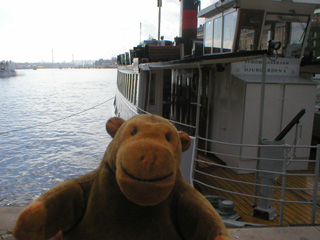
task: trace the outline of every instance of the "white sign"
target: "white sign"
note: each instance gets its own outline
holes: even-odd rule
[[[268,57],[267,62],[267,67],[266,74],[269,75],[295,76],[299,76],[300,63],[300,59],[292,58],[285,58],[269,59]],[[254,59],[256,60],[251,60],[240,62],[232,63],[231,68],[232,74],[242,74],[257,75],[261,75],[262,73],[262,67],[263,59]]]

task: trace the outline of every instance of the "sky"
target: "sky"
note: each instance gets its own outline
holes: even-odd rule
[[[127,51],[140,43],[140,22],[141,24],[141,39],[158,38],[158,15],[157,0],[85,0],[0,0],[0,60],[19,62],[52,62],[52,53],[54,62],[69,62],[73,60],[88,60],[109,59]],[[161,12],[161,34],[168,40],[172,40],[179,35],[180,9],[179,0],[163,0]]]

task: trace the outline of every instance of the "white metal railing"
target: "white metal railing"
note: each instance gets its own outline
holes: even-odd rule
[[[230,166],[215,162],[206,160],[202,160],[197,157],[194,159],[195,163],[202,163],[219,168],[232,170],[236,173],[238,171],[250,171],[251,173],[255,173],[258,178],[251,182],[240,180],[232,179],[212,173],[205,172],[194,167],[193,171],[198,174],[221,181],[225,181],[234,184],[239,184],[246,185],[249,189],[250,187],[259,188],[274,189],[280,191],[280,198],[276,198],[275,196],[262,196],[256,193],[251,194],[220,187],[212,184],[215,181],[206,182],[196,179],[193,180],[193,182],[212,189],[227,193],[255,199],[255,202],[263,200],[267,200],[271,202],[280,202],[280,214],[279,225],[283,225],[285,209],[285,204],[289,203],[300,204],[308,204],[312,206],[312,213],[310,217],[310,223],[315,225],[316,216],[319,173],[320,151],[320,145],[314,146],[301,146],[284,144],[282,145],[265,145],[243,144],[238,144],[222,142],[204,138],[198,136],[198,140],[207,141],[213,144],[235,147],[270,148],[282,148],[284,153],[284,158],[263,158],[248,156],[244,156],[224,153],[197,148],[197,152],[200,153],[212,154],[218,157],[220,156],[231,157],[236,157],[240,159],[244,158],[249,159],[261,160],[280,163],[281,165],[279,171],[274,171],[256,168],[255,169],[249,168]],[[289,162],[294,162],[313,163],[315,167],[314,171],[310,173],[296,173],[293,171],[288,172],[287,167]],[[308,177],[313,179],[312,183],[313,187],[287,187],[287,176],[300,178],[301,177]],[[301,149],[305,149],[316,150],[316,154],[315,159],[295,159],[296,155],[294,151],[289,157],[288,153],[292,149]],[[296,191],[312,192],[312,200],[306,199],[302,200],[292,199],[290,200],[285,198],[285,194],[287,190]],[[282,180],[280,186],[265,184],[259,182],[260,176],[268,174],[272,176],[281,176]]]

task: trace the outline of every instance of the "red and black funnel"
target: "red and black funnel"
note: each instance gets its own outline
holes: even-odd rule
[[[192,41],[196,39],[197,39],[197,23],[198,5],[199,1],[197,0],[179,0],[181,5],[180,24],[180,36],[185,46],[185,54],[187,55],[191,54],[192,46],[193,45]]]

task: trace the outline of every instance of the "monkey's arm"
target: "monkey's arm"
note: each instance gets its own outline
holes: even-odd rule
[[[69,180],[52,188],[46,192],[24,209],[18,218],[18,219],[14,228],[14,236],[19,240],[42,240],[47,239],[57,234],[60,230],[67,231],[77,224],[84,214],[86,207],[87,198],[91,188],[92,183],[97,173],[96,170],[79,178]]]

